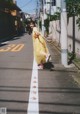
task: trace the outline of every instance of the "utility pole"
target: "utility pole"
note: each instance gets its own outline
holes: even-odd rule
[[[39,1],[37,0],[37,4],[36,13],[37,23],[38,31],[39,29]]]
[[[68,56],[67,58],[68,54],[67,56],[68,52],[67,54],[68,49],[67,42],[67,17],[66,8],[66,4],[65,0],[61,0],[61,63],[66,67],[68,63]]]
[[[50,18],[49,16],[49,21],[50,23],[51,11],[52,0],[50,0],[50,4],[49,2],[50,6],[49,11]]]
[[[75,11],[74,4],[75,4],[74,0],[73,1],[73,60],[75,56]]]
[[[42,9],[43,7],[42,12],[42,34],[44,37],[44,0],[42,0]]]
[[[37,16],[36,14],[37,18],[37,23],[38,29],[39,31],[39,0],[37,0]]]

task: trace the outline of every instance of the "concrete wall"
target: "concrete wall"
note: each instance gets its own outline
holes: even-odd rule
[[[50,26],[49,31],[52,32],[52,40],[54,40],[60,45],[61,32],[60,27],[60,23],[61,25],[60,20],[59,20],[57,21],[50,22]],[[70,18],[69,17],[67,30],[68,42],[68,51],[71,52],[73,51],[73,20],[74,19]],[[80,59],[80,31],[77,24],[76,23],[75,21],[75,50],[77,57],[79,57]],[[77,20],[77,17],[76,18]]]

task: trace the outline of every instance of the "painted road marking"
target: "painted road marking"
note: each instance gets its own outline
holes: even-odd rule
[[[2,42],[1,44],[8,44],[10,42],[8,41],[4,41],[6,42]]]
[[[4,48],[0,48],[0,52],[9,52],[7,51],[16,52],[21,51],[21,50],[24,46],[24,44],[12,44],[8,45],[8,46]]]
[[[7,108],[5,107],[0,107],[0,114],[7,114]]]
[[[24,47],[24,44],[19,44],[10,51],[14,52],[19,51]]]
[[[37,64],[34,58],[33,66],[32,75],[30,89],[29,100],[28,107],[27,114],[39,114],[39,101],[38,88],[38,73]]]

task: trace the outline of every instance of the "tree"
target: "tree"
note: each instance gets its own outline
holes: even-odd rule
[[[13,3],[13,0],[0,0],[0,2],[4,2]]]
[[[78,17],[78,20],[77,18],[76,23],[78,24],[79,30],[80,28],[80,0],[66,0],[67,10],[68,17],[72,17],[74,15]]]
[[[13,0],[4,0],[9,3],[13,3]]]

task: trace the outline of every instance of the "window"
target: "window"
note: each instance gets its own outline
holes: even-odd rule
[[[56,6],[56,0],[52,0],[52,6]]]
[[[46,4],[46,0],[44,0],[44,4]]]

